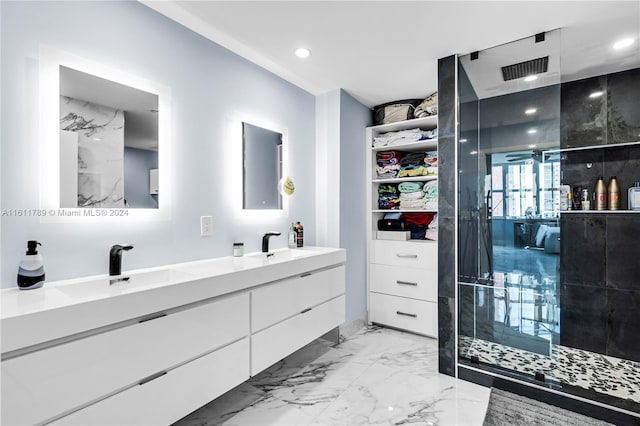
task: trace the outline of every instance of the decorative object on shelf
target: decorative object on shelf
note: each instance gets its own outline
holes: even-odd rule
[[[628,206],[629,210],[636,211],[640,211],[640,182],[634,182],[632,187],[628,188]]]

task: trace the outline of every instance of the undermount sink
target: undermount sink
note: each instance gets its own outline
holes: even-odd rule
[[[247,257],[260,259],[267,262],[276,262],[300,258],[306,257],[314,254],[314,251],[309,249],[278,249],[272,251],[268,253],[254,253],[247,256]]]
[[[174,269],[161,269],[158,270],[130,273],[124,273],[118,276],[111,276],[103,278],[96,278],[84,280],[58,286],[56,289],[70,297],[77,298],[82,298],[120,294],[138,290],[146,287],[187,280],[193,278],[193,275],[185,272]]]

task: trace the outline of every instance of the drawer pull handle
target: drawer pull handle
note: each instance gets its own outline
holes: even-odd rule
[[[139,323],[141,323],[153,320],[167,316],[167,314],[163,313],[153,316],[152,316],[139,320]]]
[[[299,276],[302,278],[307,277],[313,274],[310,272],[306,272],[308,273],[305,273]]]
[[[411,254],[397,253],[396,256],[400,258],[412,258],[417,259],[418,257],[418,255],[416,254]]]
[[[397,280],[397,284],[403,285],[418,286],[418,283],[416,282],[412,282]]]
[[[399,315],[406,316],[414,318],[417,318],[417,314],[405,313],[406,312],[396,311],[396,314]]]
[[[312,310],[312,308],[307,308],[302,311],[299,313],[303,314]]]
[[[151,381],[163,376],[167,374],[167,372],[165,371],[161,371],[163,372],[156,373],[141,380],[138,384],[139,385],[143,385]]]

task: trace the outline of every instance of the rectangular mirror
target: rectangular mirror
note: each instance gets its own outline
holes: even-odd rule
[[[42,177],[41,184],[41,207],[48,209],[49,215],[77,218],[88,216],[91,209],[126,209],[127,213],[121,216],[165,219],[170,216],[170,128],[171,118],[169,89],[161,85],[64,52],[41,46],[40,52],[41,156]],[[106,210],[97,216],[113,216]]]
[[[152,191],[151,171],[158,169],[158,95],[91,75],[65,66],[60,66],[60,207],[68,208],[158,208],[158,191]]]
[[[242,121],[243,139],[243,209],[276,210],[283,210],[283,200],[278,188],[278,184],[283,174],[283,134],[275,131],[253,125]]]

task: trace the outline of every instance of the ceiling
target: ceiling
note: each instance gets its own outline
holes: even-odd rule
[[[624,1],[149,1],[142,3],[313,94],[319,94],[341,88],[369,107],[395,100],[409,98],[422,98],[437,90],[437,59],[454,54],[467,54],[562,27],[562,80],[567,81],[599,73],[613,62],[624,70],[637,66],[640,59],[640,0]],[[626,53],[612,52],[610,46],[621,36],[635,37],[636,42]],[[311,56],[300,60],[293,53],[298,46],[311,49]]]

